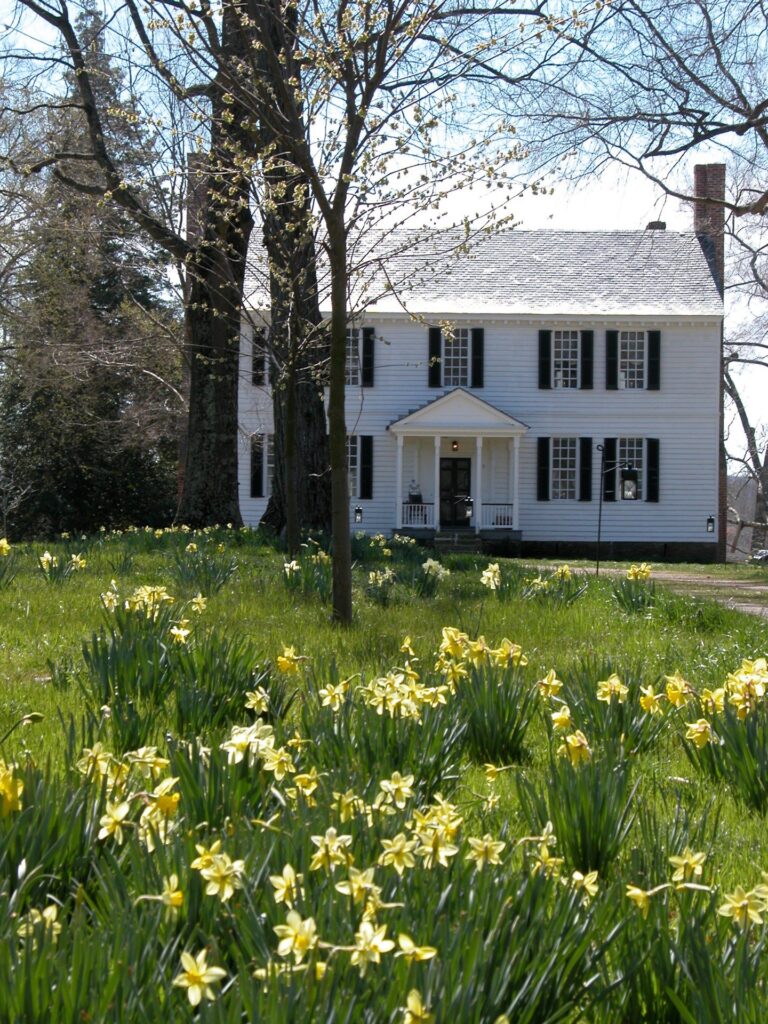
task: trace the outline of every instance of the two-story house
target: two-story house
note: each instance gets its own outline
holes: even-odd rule
[[[425,538],[473,530],[492,549],[569,556],[594,550],[599,514],[605,551],[619,557],[713,560],[718,557],[724,506],[721,491],[722,211],[705,200],[723,195],[724,167],[708,165],[696,169],[699,193],[694,232],[669,232],[658,221],[642,231],[508,231],[482,239],[467,254],[424,274],[424,248],[399,257],[391,276],[409,283],[372,304],[349,325],[346,414],[349,437],[350,517],[355,529],[381,533],[403,532]],[[260,361],[265,356],[243,338],[240,395],[241,506],[245,522],[256,525],[266,507],[273,461],[271,403]]]

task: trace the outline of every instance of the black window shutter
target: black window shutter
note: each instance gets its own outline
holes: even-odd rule
[[[265,366],[265,339],[264,332],[260,330],[254,330],[252,336],[252,386],[262,386],[266,383]]]
[[[660,351],[661,337],[660,331],[648,331],[647,368],[647,390],[660,390],[660,365],[661,355]]]
[[[549,500],[550,462],[550,437],[541,437],[537,439],[537,500],[543,501]]]
[[[251,438],[250,495],[253,498],[259,498],[264,497],[264,440],[263,435],[253,434]]]
[[[608,330],[606,333],[606,389],[611,390],[618,390],[618,336],[619,332],[615,330]]]
[[[603,480],[602,484],[604,501],[616,501],[617,494],[616,485],[617,438],[605,438],[603,455],[604,463],[602,467],[603,471]]]
[[[373,496],[373,436],[369,435],[359,435],[359,499],[371,499]]]
[[[551,340],[552,334],[551,330],[539,330],[539,389],[551,389]]]
[[[579,460],[580,470],[580,478],[579,501],[592,501],[592,437],[581,437],[579,442],[580,446],[580,456]]]
[[[591,330],[581,331],[581,364],[580,389],[593,389],[593,371],[594,349],[594,332]]]
[[[441,385],[441,329],[438,327],[430,327],[428,334],[429,351],[428,374],[428,386],[431,388],[439,388]]]
[[[472,365],[471,388],[484,388],[484,328],[473,328],[471,331],[472,355]]]
[[[374,349],[375,329],[370,327],[364,327],[362,331],[362,354],[361,383],[363,387],[374,387]]]
[[[647,463],[646,476],[646,501],[651,502],[659,502],[660,460],[660,444],[659,439],[649,438],[646,441],[646,459]]]

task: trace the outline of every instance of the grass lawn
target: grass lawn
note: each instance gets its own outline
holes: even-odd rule
[[[320,548],[308,548],[294,568],[256,533],[223,530],[202,534],[141,532],[49,544],[58,564],[44,574],[38,563],[44,545],[18,546],[0,563],[0,719],[0,800],[0,1021],[290,1021],[493,1022],[763,1021],[768,992],[767,928],[768,710],[766,706],[768,623],[705,600],[680,596],[642,580],[567,578],[551,564],[500,560],[496,590],[480,580],[489,562],[479,556],[448,556],[443,580],[423,571],[424,551],[395,543],[355,540],[355,623],[349,630],[331,626],[327,601],[329,565]],[[706,567],[706,572],[737,568],[739,579],[766,579],[764,567]],[[83,555],[85,568],[68,571],[73,555]],[[44,720],[12,728],[34,711]]]

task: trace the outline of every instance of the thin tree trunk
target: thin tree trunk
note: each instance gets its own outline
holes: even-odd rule
[[[332,496],[332,524],[333,568],[332,587],[334,620],[342,624],[351,624],[352,615],[351,540],[350,536],[346,426],[345,421],[345,384],[347,311],[346,307],[347,289],[346,240],[343,227],[329,240],[331,287],[330,383],[328,412],[329,426]]]

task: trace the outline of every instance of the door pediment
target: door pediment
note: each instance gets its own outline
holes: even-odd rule
[[[423,436],[451,435],[456,436],[491,436],[508,437],[521,436],[529,430],[527,425],[495,407],[462,388],[456,388],[390,424],[388,428],[394,435]]]

